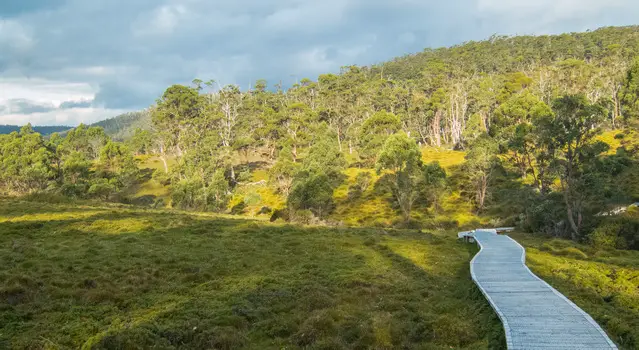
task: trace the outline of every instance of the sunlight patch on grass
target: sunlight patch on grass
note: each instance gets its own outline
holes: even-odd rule
[[[610,147],[607,153],[610,154],[615,154],[618,148],[622,146],[621,140],[616,138],[614,136],[623,132],[623,130],[609,130],[611,131],[606,131],[596,137],[596,141],[601,141],[607,143]]]
[[[140,233],[140,232],[150,230],[153,225],[148,220],[129,218],[124,219],[101,219],[90,222],[90,224],[82,223],[72,224],[70,227],[78,230],[82,232],[92,233],[109,234]]]
[[[135,195],[135,197],[139,197],[143,196],[150,195],[160,198],[168,198],[169,194],[168,187],[163,185],[152,179],[141,184],[138,190]]]
[[[449,168],[454,166],[461,165],[465,160],[465,152],[433,147],[422,147],[422,159],[425,163],[429,163],[434,161],[438,161],[443,168]]]
[[[63,212],[39,213],[29,214],[18,216],[0,216],[0,222],[23,222],[46,221],[58,221],[79,219],[86,218],[90,217],[103,212],[99,210],[75,211],[71,210]]]

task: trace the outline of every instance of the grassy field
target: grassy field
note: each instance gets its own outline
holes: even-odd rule
[[[364,348],[448,349],[453,348],[482,349],[503,347],[501,324],[469,278],[468,263],[477,248],[455,241],[454,233],[287,226],[225,216],[132,208],[33,203],[4,200],[0,202],[0,348],[25,349],[124,349],[147,348],[165,349],[208,348],[228,349],[303,348],[319,349]]]
[[[595,250],[589,246],[577,244],[571,241],[520,234],[511,235],[526,247],[527,263],[531,270],[548,282],[591,315],[608,333],[618,345],[625,349],[639,349],[639,251]]]

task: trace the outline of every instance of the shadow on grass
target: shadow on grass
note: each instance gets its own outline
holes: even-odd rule
[[[162,211],[98,208],[100,212],[77,218],[0,223],[0,254],[2,261],[0,272],[0,344],[13,348],[53,347],[68,348],[88,347],[109,349],[138,347],[175,348],[279,348],[286,347],[335,348],[413,348],[430,344],[441,346],[475,347],[489,340],[477,327],[488,316],[465,299],[472,284],[467,275],[455,272],[452,282],[426,271],[385,246],[385,241],[404,246],[417,243],[431,254],[438,255],[438,247],[455,243],[443,238],[398,230],[382,235],[378,229],[351,229],[274,225],[238,218],[227,218]],[[467,262],[441,255],[443,269],[467,269]],[[390,261],[390,269],[382,270],[367,263],[366,257]],[[61,212],[41,206],[40,216]],[[405,275],[400,284],[393,279]]]

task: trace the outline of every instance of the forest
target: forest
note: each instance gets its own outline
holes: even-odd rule
[[[389,205],[395,217],[384,224],[396,227],[427,227],[435,217],[445,216],[451,196],[478,221],[517,226],[524,230],[609,247],[639,250],[639,214],[631,204],[639,199],[637,122],[639,117],[639,27],[632,26],[552,36],[493,37],[448,48],[430,49],[372,66],[343,66],[338,74],[326,73],[314,79],[303,79],[288,89],[259,80],[246,92],[234,85],[220,86],[216,81],[195,79],[188,85],[171,85],[149,110],[106,121],[103,126],[80,126],[68,132],[43,136],[28,125],[17,132],[0,136],[0,188],[5,195],[34,197],[52,195],[73,199],[136,203],[134,187],[151,180],[169,192],[162,204],[151,198],[151,204],[186,210],[243,213],[252,196],[236,200],[240,191],[251,185],[264,186],[271,195],[281,199],[275,206],[260,205],[258,215],[268,215],[273,220],[332,225],[344,224],[337,217],[336,193],[347,187],[342,206],[354,207],[378,195]],[[455,166],[445,166],[446,153],[464,156]],[[143,159],[157,158],[162,165],[150,170],[141,165]],[[444,154],[435,161],[425,154]],[[453,220],[445,225],[465,226]],[[255,174],[265,174],[257,182]]]

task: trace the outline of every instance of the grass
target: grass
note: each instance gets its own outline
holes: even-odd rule
[[[0,348],[25,349],[133,349],[137,348],[180,349],[192,348],[247,349],[305,348],[314,349],[366,348],[447,349],[451,348],[484,349],[504,346],[500,323],[469,277],[468,263],[477,248],[456,241],[453,232],[418,233],[414,231],[290,226],[202,213],[183,213],[177,211],[35,203],[4,200],[0,202]]]
[[[623,130],[615,129],[616,130],[611,130],[603,132],[603,133],[596,137],[596,141],[601,141],[608,144],[610,148],[607,153],[610,154],[615,154],[618,148],[622,146],[621,139],[614,137],[619,134],[623,134]]]
[[[422,159],[425,163],[429,163],[434,161],[438,161],[443,168],[448,169],[452,167],[461,165],[465,160],[465,152],[433,147],[422,147]]]
[[[589,246],[579,244],[566,240],[553,239],[517,233],[512,236],[526,247],[527,263],[531,270],[565,295],[592,316],[606,331],[618,345],[625,349],[639,349],[639,251],[596,250]]]

